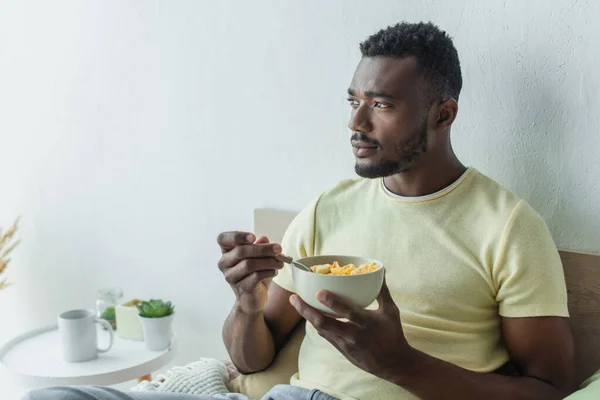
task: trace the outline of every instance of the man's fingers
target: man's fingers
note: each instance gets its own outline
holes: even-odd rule
[[[398,310],[397,306],[394,301],[387,285],[385,275],[384,276],[383,283],[377,301],[378,301],[380,310],[384,312],[392,310]]]
[[[255,235],[251,233],[247,232],[235,231],[229,232],[224,232],[218,235],[217,242],[221,248],[222,252],[224,253],[231,250],[239,245],[245,244],[249,244],[253,243],[256,239]]]
[[[282,250],[281,245],[274,243],[267,243],[265,244],[256,244],[239,246],[229,252],[225,256],[230,258],[234,264],[236,264],[241,261],[245,259],[251,258],[255,258],[276,257],[281,254]]]
[[[262,281],[266,279],[272,278],[277,275],[277,270],[272,269],[268,270],[263,270],[254,272],[247,276],[236,285],[241,290],[245,292],[251,292],[253,288]]]
[[[317,300],[328,307],[340,318],[344,318],[355,324],[362,326],[367,326],[368,312],[361,308],[357,307],[340,297],[330,292],[321,290],[317,294]]]
[[[299,314],[309,322],[321,333],[337,333],[342,329],[342,325],[347,325],[335,319],[327,316],[305,303],[299,296],[294,294],[290,296],[290,303],[295,307]]]
[[[269,241],[268,237],[264,236],[259,236],[254,242],[254,244],[265,244],[269,243]]]
[[[239,263],[246,259],[259,258],[274,258],[281,254],[281,246],[277,244],[270,244],[244,245],[235,247],[234,249],[224,254],[221,258],[218,264],[220,270],[224,271],[235,266]]]
[[[236,285],[247,277],[256,272],[263,271],[277,271],[283,267],[283,263],[273,258],[255,258],[251,259],[246,259],[238,263],[234,267],[228,268],[223,271],[226,281],[232,285]]]
[[[317,330],[326,329],[329,322],[328,320],[334,320],[327,317],[317,310],[310,306],[302,300],[299,296],[294,294],[290,296],[289,301],[294,306],[300,315],[313,325]]]

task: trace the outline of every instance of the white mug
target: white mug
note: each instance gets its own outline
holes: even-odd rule
[[[106,352],[112,347],[114,338],[112,327],[107,321],[96,317],[96,315],[92,310],[80,309],[63,312],[58,317],[58,328],[63,356],[64,360],[68,362],[80,362],[92,360],[97,357],[98,353],[102,353]],[[99,323],[107,328],[110,338],[109,345],[103,349],[98,349],[96,323]]]

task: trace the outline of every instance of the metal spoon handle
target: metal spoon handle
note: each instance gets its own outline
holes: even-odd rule
[[[302,269],[306,270],[308,272],[313,272],[310,268],[299,262],[298,261],[294,261],[293,258],[282,254],[282,255],[275,257],[278,259],[283,262],[288,264],[292,264],[301,268]]]

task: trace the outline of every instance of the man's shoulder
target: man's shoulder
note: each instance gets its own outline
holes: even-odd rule
[[[519,203],[523,202],[523,199],[500,183],[488,176],[478,170],[474,170],[473,177],[470,183],[470,191],[476,206],[480,208],[485,208],[499,216],[503,214],[507,218],[516,208]]]
[[[477,171],[474,175],[471,189],[473,190],[472,204],[469,208],[476,212],[479,221],[484,216],[486,223],[480,225],[482,229],[491,230],[496,230],[499,235],[507,231],[513,231],[514,226],[519,226],[526,231],[535,227],[541,229],[545,229],[546,224],[542,216],[525,200],[510,190],[500,183],[482,173]]]

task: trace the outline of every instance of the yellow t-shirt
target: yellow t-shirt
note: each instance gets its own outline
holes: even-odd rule
[[[344,181],[322,195],[299,214],[289,227],[282,244],[284,252],[295,258],[317,255],[340,254],[369,257],[382,261],[386,268],[387,282],[394,300],[399,307],[405,335],[410,345],[432,356],[476,372],[494,371],[510,360],[501,340],[501,317],[568,316],[566,288],[562,266],[557,249],[544,221],[527,203],[475,169],[470,168],[455,182],[444,190],[429,196],[410,198],[394,197],[387,193],[382,180],[357,179]],[[404,389],[361,370],[347,361],[339,351],[317,334],[313,326],[308,323],[299,356],[299,372],[292,380],[292,384],[308,388],[316,388],[342,399],[358,399],[399,400],[416,398]],[[295,293],[291,271],[287,265],[273,281],[283,288]]]

